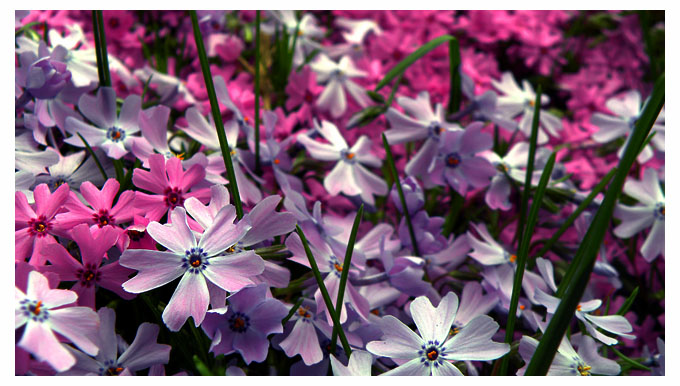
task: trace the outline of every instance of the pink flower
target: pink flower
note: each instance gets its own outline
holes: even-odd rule
[[[70,191],[67,184],[62,185],[52,194],[46,184],[39,184],[33,192],[35,202],[33,206],[29,205],[26,196],[21,192],[15,192],[15,261],[21,261],[30,256],[30,264],[38,266],[44,265],[46,259],[41,253],[42,247],[55,242],[54,235],[61,232],[63,228],[55,216],[67,199]]]
[[[136,192],[134,207],[146,213],[146,217],[154,221],[159,220],[168,210],[183,206],[184,200],[189,197],[196,197],[204,202],[211,194],[208,188],[199,188],[189,193],[193,187],[203,181],[206,173],[203,165],[196,164],[184,171],[180,159],[176,158],[166,160],[162,154],[154,154],[149,157],[150,171],[139,169],[134,169],[132,180],[136,187],[149,191],[156,194],[152,195],[140,192]]]
[[[50,289],[47,279],[38,272],[34,271],[29,273],[28,282],[26,293],[15,286],[15,329],[26,326],[18,345],[39,359],[48,362],[56,371],[64,371],[70,368],[76,363],[76,359],[59,341],[55,332],[66,338],[83,351],[91,355],[96,355],[99,350],[97,346],[97,331],[99,327],[99,317],[92,309],[85,307],[61,307],[74,303],[78,298],[75,292],[67,290]]]
[[[111,227],[102,228],[95,236],[86,224],[80,224],[73,229],[72,235],[80,250],[81,261],[76,260],[61,244],[51,244],[45,248],[44,253],[52,265],[45,266],[44,271],[57,273],[62,281],[77,281],[72,288],[78,295],[78,304],[95,309],[95,292],[97,285],[114,292],[121,297],[127,300],[135,297],[124,291],[121,285],[134,272],[126,268],[120,266],[118,260],[102,266],[103,259],[109,249],[115,245],[119,234]]]
[[[64,228],[70,229],[79,224],[84,223],[91,225],[96,225],[100,228],[108,226],[114,226],[130,221],[134,215],[133,204],[135,193],[130,190],[122,192],[115,205],[113,203],[121,185],[115,179],[111,178],[104,185],[100,192],[91,182],[86,181],[81,184],[80,192],[91,207],[84,205],[73,192],[65,203],[65,207],[68,211],[57,216],[60,223]]]

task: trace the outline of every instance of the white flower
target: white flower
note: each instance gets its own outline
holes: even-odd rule
[[[366,77],[367,73],[355,67],[349,56],[343,56],[338,63],[333,61],[324,54],[320,54],[317,60],[310,64],[312,70],[316,73],[318,82],[321,83],[327,82],[326,86],[320,95],[316,103],[319,108],[323,110],[328,110],[334,118],[338,118],[346,111],[347,105],[345,90],[350,94],[361,107],[366,107],[370,102],[365,90],[350,79],[357,77]]]
[[[522,90],[519,86],[510,72],[502,73],[501,82],[492,79],[492,85],[497,89],[505,94],[505,95],[498,98],[497,109],[510,118],[523,114],[522,115],[519,125],[520,130],[528,137],[531,133],[531,129],[534,112],[536,94],[528,81],[524,80]],[[537,144],[544,144],[548,142],[548,137],[545,132],[546,130],[552,137],[558,137],[557,131],[562,129],[561,121],[557,117],[545,110],[541,109]],[[541,95],[541,105],[549,104],[549,97],[546,95]]]
[[[588,376],[592,374],[607,375],[615,375],[619,374],[621,370],[619,365],[614,361],[600,356],[597,352],[597,347],[595,341],[591,338],[587,336],[582,336],[580,344],[578,354],[574,349],[567,338],[564,337],[549,369],[547,375],[552,376]],[[523,336],[520,342],[519,348],[519,352],[526,365],[522,368],[518,370],[517,375],[524,375],[525,370],[533,355],[539,342],[531,337]]]

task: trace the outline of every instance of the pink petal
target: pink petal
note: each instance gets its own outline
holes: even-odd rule
[[[139,271],[137,275],[123,284],[123,288],[127,291],[133,293],[141,293],[165,285],[183,274],[187,270],[182,265],[181,256],[171,252],[154,251],[139,249],[127,249],[121,256],[119,261],[121,265],[128,268],[135,269]]]
[[[229,292],[237,291],[248,285],[254,284],[250,278],[264,272],[264,264],[262,259],[252,251],[245,251],[240,253],[228,254],[208,259],[209,265],[204,269],[203,273],[209,280],[223,289]]]
[[[42,323],[28,323],[25,330],[22,338],[18,345],[32,354],[39,360],[48,362],[55,370],[60,372],[68,370],[76,363],[76,359],[63,347],[54,334],[46,324]]]
[[[178,331],[185,323],[189,316],[193,317],[195,326],[198,327],[202,322],[207,311],[210,298],[204,276],[200,273],[194,274],[187,271],[183,276],[178,285],[169,302],[163,311],[162,318],[167,327],[172,331]]]

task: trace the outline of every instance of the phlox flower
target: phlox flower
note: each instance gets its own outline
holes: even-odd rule
[[[100,321],[98,336],[101,347],[98,355],[94,358],[82,352],[64,345],[77,359],[76,364],[67,371],[59,375],[97,375],[101,376],[114,375],[133,375],[136,371],[148,368],[154,365],[168,364],[171,346],[156,343],[159,331],[159,326],[151,323],[143,323],[139,326],[134,341],[129,346],[123,342],[121,337],[115,333],[116,312],[112,309],[104,307],[97,311]]]
[[[406,114],[400,112],[394,108],[390,107],[385,115],[392,128],[384,132],[388,142],[392,145],[425,139],[425,141],[410,161],[406,164],[405,171],[408,176],[422,176],[426,173],[436,154],[442,133],[461,129],[458,124],[450,123],[445,119],[445,111],[442,105],[437,103],[433,112],[428,91],[423,91],[414,99],[402,96],[397,98],[397,102],[404,110]]]
[[[177,207],[182,207],[186,198],[194,196],[202,200],[208,199],[209,189],[199,187],[205,176],[204,165],[194,164],[185,171],[181,160],[175,157],[167,159],[162,154],[154,154],[149,157],[149,171],[138,168],[133,171],[132,181],[136,187],[149,191],[156,194],[148,194],[140,192],[135,193],[134,205],[137,210],[153,221],[157,221],[167,212]]]
[[[122,289],[122,283],[127,280],[133,271],[123,267],[116,261],[103,265],[102,263],[107,251],[117,243],[118,233],[111,227],[106,227],[93,234],[87,224],[79,224],[71,232],[72,237],[79,247],[80,253],[80,261],[75,258],[60,244],[56,243],[46,246],[43,253],[52,265],[43,266],[44,271],[57,273],[61,281],[77,281],[71,289],[78,294],[78,304],[95,309],[95,291],[98,286],[108,289],[124,299],[128,300],[135,297]]]
[[[297,28],[297,40],[293,59],[293,63],[296,67],[302,65],[306,57],[315,49],[323,49],[321,45],[313,39],[322,39],[326,30],[317,25],[317,21],[313,14],[309,13],[305,13],[299,21],[297,19],[295,15],[295,11],[289,10],[281,10],[279,11],[270,11],[272,16],[286,29],[290,37],[290,45],[291,47]]]
[[[229,307],[209,312],[202,326],[204,331],[212,340],[210,351],[217,355],[239,352],[247,364],[264,361],[267,356],[269,345],[268,335],[283,332],[281,321],[288,313],[287,307],[277,299],[267,297],[268,286],[264,284],[242,289],[228,298]]]
[[[168,132],[167,125],[170,114],[170,110],[167,106],[159,105],[140,112],[139,117],[139,126],[142,136],[136,137],[131,146],[132,153],[141,161],[144,167],[149,167],[149,162],[148,160],[151,155],[156,153],[161,154],[167,159],[174,157],[183,158],[183,154],[175,154],[170,148],[168,144]]]
[[[499,358],[511,350],[508,344],[495,342],[490,339],[498,329],[498,325],[491,317],[484,315],[476,316],[449,340],[449,336],[458,307],[458,297],[450,291],[435,308],[425,296],[418,297],[411,304],[410,308],[412,316],[420,334],[419,336],[396,318],[390,315],[384,316],[378,325],[383,332],[382,340],[369,342],[366,347],[369,352],[375,355],[395,359],[403,364],[382,375],[464,375],[450,362],[464,360],[490,360]]]
[[[371,368],[373,360],[373,356],[368,352],[360,350],[354,350],[348,362],[347,366],[344,366],[335,356],[331,355],[330,360],[334,376],[371,376]]]
[[[73,135],[64,141],[76,147],[86,147],[77,134],[81,134],[91,147],[100,147],[105,150],[108,156],[115,159],[119,159],[129,152],[134,141],[134,135],[139,131],[138,116],[141,110],[141,98],[137,95],[130,95],[126,97],[120,110],[120,114],[116,114],[116,91],[110,87],[101,87],[97,93],[96,97],[86,94],[81,96],[78,103],[78,107],[81,112],[93,125],[84,122],[72,117],[66,119],[66,131]]]
[[[528,138],[531,133],[531,129],[535,106],[534,107],[536,94],[528,81],[524,80],[522,90],[519,86],[510,72],[502,73],[501,81],[492,80],[492,85],[497,89],[505,94],[505,95],[498,98],[498,109],[503,112],[506,116],[512,118],[522,113],[522,116],[519,124],[519,128]],[[544,144],[548,142],[548,137],[545,132],[546,130],[552,137],[558,137],[557,131],[562,129],[561,121],[554,115],[545,110],[541,109],[539,120],[540,119],[537,143]],[[541,95],[541,105],[549,103],[550,99],[546,94]]]
[[[601,129],[592,136],[596,142],[603,143],[609,142],[624,135],[627,137],[624,146],[621,146],[617,154],[620,159],[627,146],[632,132],[638,119],[639,119],[643,109],[640,93],[634,89],[626,93],[620,98],[613,97],[607,100],[605,106],[615,115],[613,116],[597,112],[592,115],[591,119],[591,123]],[[656,133],[650,142],[659,150],[665,152],[665,115],[663,109],[652,128]],[[654,153],[649,143],[641,151],[637,158],[640,163],[645,163],[653,157]]]
[[[59,341],[55,333],[59,334],[75,344],[78,348],[91,355],[96,355],[99,350],[96,337],[100,322],[96,313],[88,307],[62,307],[75,303],[78,297],[75,292],[67,290],[51,289],[45,276],[36,271],[29,272],[26,293],[15,286],[15,329],[26,326],[18,345],[39,359],[45,361],[57,371],[64,371],[72,367],[77,362],[74,357]]]
[[[400,179],[400,183],[408,211],[412,215],[414,214],[422,208],[425,202],[423,190],[419,183],[412,175],[404,179]],[[404,212],[396,185],[390,192],[390,197],[393,203],[399,212]]]
[[[364,40],[371,32],[376,35],[382,34],[382,30],[376,21],[368,19],[360,20],[356,20],[338,16],[335,20],[335,24],[345,29],[342,33],[345,43],[341,43],[327,48],[328,55],[332,58],[337,58],[346,55],[356,58],[363,56],[365,50],[363,44]]]
[[[41,184],[35,187],[33,194],[35,202],[33,206],[29,205],[25,195],[21,192],[15,192],[15,261],[21,261],[30,256],[30,264],[37,266],[44,265],[45,258],[41,251],[45,246],[56,242],[53,236],[66,232],[55,217],[68,198],[70,190],[68,185],[63,184],[52,194],[46,184]]]
[[[227,205],[218,212],[212,225],[205,230],[198,241],[188,225],[185,208],[175,208],[170,213],[171,224],[163,225],[152,221],[147,227],[147,231],[155,241],[166,247],[168,251],[155,251],[136,249],[128,249],[120,256],[120,264],[125,267],[138,270],[137,275],[123,284],[125,290],[132,293],[142,293],[164,285],[181,276],[181,280],[162,314],[163,321],[173,332],[180,329],[189,316],[193,317],[195,325],[199,326],[203,320],[207,311],[209,302],[220,303],[219,295],[212,299],[213,288],[217,287],[229,292],[237,291],[253,283],[250,277],[262,273],[264,266],[261,258],[252,251],[232,252],[231,247],[242,239],[251,226],[247,216],[235,225],[236,211],[232,205]]]
[[[59,153],[54,148],[48,147],[43,150],[39,148],[38,144],[34,142],[30,132],[25,131],[21,134],[15,136],[15,170],[30,172],[32,175],[37,175],[46,171],[46,168],[55,164],[59,161]]]
[[[46,184],[53,193],[60,185],[67,184],[73,189],[79,189],[83,182],[88,181],[96,186],[100,186],[104,185],[105,181],[95,162],[93,157],[86,157],[88,153],[84,150],[64,156],[58,153],[59,161],[55,164],[47,167],[47,171],[36,176],[36,184]],[[107,175],[114,175],[115,171],[112,162],[100,149],[94,150]]]
[[[620,204],[615,208],[614,216],[622,221],[614,230],[614,234],[620,238],[628,238],[651,226],[651,230],[641,248],[640,252],[646,261],[650,262],[660,255],[665,256],[665,195],[661,188],[656,170],[647,167],[644,172],[642,180],[627,180],[624,186],[624,193],[638,200],[639,204],[632,207]]]
[[[592,374],[605,375],[618,375],[621,370],[620,366],[614,361],[600,356],[597,346],[594,340],[587,336],[582,336],[578,352],[576,352],[566,336],[564,336],[547,374],[549,376],[588,376]],[[536,339],[524,335],[520,341],[519,352],[526,365],[517,371],[517,375],[523,375],[539,343]]]
[[[298,224],[303,230],[306,236],[311,243],[315,245],[321,245],[329,237],[334,237],[344,232],[343,228],[331,222],[331,216],[323,216],[320,201],[315,201],[311,214],[307,208],[307,202],[303,195],[292,189],[283,189],[284,195],[284,206],[286,210],[293,214],[297,220]]]
[[[84,181],[80,187],[80,193],[91,207],[87,206],[80,201],[73,192],[64,205],[68,212],[60,214],[56,217],[65,228],[72,228],[77,225],[83,223],[91,225],[96,225],[100,228],[107,226],[114,226],[128,222],[133,218],[134,214],[133,201],[136,193],[130,190],[121,193],[115,205],[113,203],[121,185],[115,179],[108,179],[101,190],[97,189],[90,181]]]
[[[381,161],[370,152],[371,141],[363,134],[354,145],[350,148],[334,124],[324,120],[321,125],[315,122],[315,130],[330,143],[326,144],[314,140],[306,134],[300,134],[297,139],[315,159],[326,161],[338,161],[334,167],[324,179],[324,186],[331,196],[335,196],[342,192],[349,196],[359,195],[363,201],[370,205],[374,205],[374,195],[387,195],[387,186],[385,182],[367,169],[364,165],[375,167],[381,167]]]
[[[147,65],[140,69],[135,70],[133,74],[143,82],[149,82],[150,87],[154,88],[160,97],[160,103],[170,106],[179,101],[184,102],[190,105],[197,103],[197,101],[188,89],[185,81],[171,75],[162,73],[155,70]]]
[[[428,176],[434,184],[444,186],[448,185],[464,197],[469,189],[486,187],[490,182],[491,178],[496,175],[496,168],[486,159],[477,154],[492,147],[492,140],[491,136],[481,131],[484,125],[480,122],[475,122],[467,126],[465,130],[453,131],[447,131],[441,134],[441,138],[437,145],[437,154],[428,168]]]
[[[325,54],[320,54],[317,60],[310,64],[311,69],[315,72],[319,83],[326,83],[326,86],[317,100],[316,104],[319,109],[329,111],[333,118],[338,118],[343,115],[347,108],[347,102],[345,92],[346,90],[362,108],[369,106],[370,100],[363,88],[349,78],[366,77],[367,73],[357,68],[352,61],[349,56],[343,56],[337,63],[328,58]]]

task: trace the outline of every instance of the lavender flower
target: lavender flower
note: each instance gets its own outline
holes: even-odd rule
[[[616,375],[620,373],[621,369],[619,365],[614,361],[603,357],[598,354],[596,344],[594,340],[587,336],[582,336],[578,354],[574,349],[566,336],[562,340],[557,352],[549,369],[547,375],[552,376],[588,376],[592,374],[607,375]],[[530,361],[538,345],[538,341],[528,336],[523,336],[520,342],[519,351],[520,355],[527,365]],[[526,369],[526,365],[517,371],[517,375],[523,375]]]

